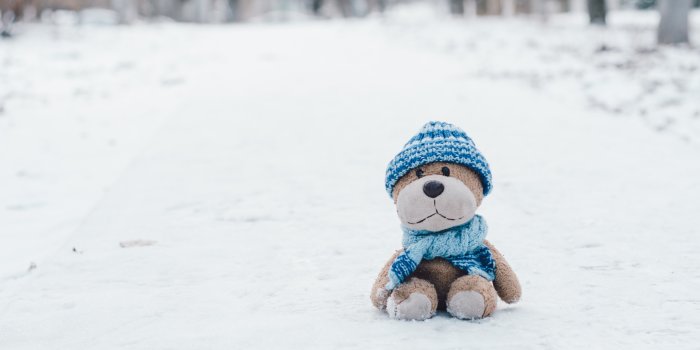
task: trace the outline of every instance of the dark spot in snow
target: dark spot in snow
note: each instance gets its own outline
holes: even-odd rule
[[[639,47],[641,48],[637,48],[636,51],[639,54],[652,54],[657,52],[658,51],[656,48],[652,47]]]
[[[260,54],[258,57],[259,60],[265,62],[273,62],[278,60],[278,55],[277,55],[274,53],[262,53],[264,54]]]
[[[597,53],[601,53],[614,52],[619,50],[615,48],[607,45],[608,44],[602,44],[594,51]]]
[[[166,86],[174,86],[179,85],[184,83],[184,79],[179,77],[175,77],[171,78],[167,78],[161,79],[161,85]]]
[[[11,211],[23,211],[32,209],[42,207],[46,204],[44,203],[37,202],[35,203],[25,203],[10,205],[6,206],[6,210]]]
[[[114,69],[116,71],[124,70],[128,70],[133,69],[135,65],[134,62],[131,62],[127,61],[125,62],[121,62],[117,63]]]
[[[141,247],[154,245],[158,242],[151,240],[146,240],[136,239],[138,240],[121,241],[118,245],[122,248],[124,248]]]

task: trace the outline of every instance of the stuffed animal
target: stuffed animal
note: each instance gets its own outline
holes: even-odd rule
[[[443,122],[429,122],[406,144],[401,152],[389,163],[386,175],[386,190],[394,201],[403,231],[403,249],[397,251],[386,264],[375,281],[371,293],[371,300],[374,306],[387,312],[391,318],[406,320],[424,320],[433,316],[437,310],[445,310],[453,316],[462,319],[475,319],[489,316],[495,311],[498,296],[507,303],[517,303],[522,293],[517,277],[500,252],[485,238],[488,230],[485,219],[476,213],[477,208],[492,189],[492,177],[487,161],[464,131],[453,125]]]

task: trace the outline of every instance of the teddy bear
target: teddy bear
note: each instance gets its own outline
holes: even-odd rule
[[[501,253],[486,238],[488,228],[485,219],[475,212],[492,188],[492,176],[488,163],[473,141],[462,129],[445,122],[434,121],[425,124],[388,165],[385,184],[386,190],[395,203],[403,234],[403,249],[396,251],[378,275],[372,289],[370,298],[375,307],[388,313],[390,318],[405,320],[425,320],[435,315],[438,309],[460,319],[480,319],[491,315],[495,310],[498,297],[507,303],[515,303],[521,298],[521,287],[516,275]]]

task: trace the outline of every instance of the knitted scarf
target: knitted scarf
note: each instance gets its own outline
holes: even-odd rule
[[[485,220],[481,216],[477,215],[465,224],[437,232],[433,232],[421,230],[414,230],[404,227],[403,243],[404,251],[394,260],[388,273],[389,281],[384,288],[392,290],[414,272],[423,258],[428,260],[440,257],[446,259],[456,267],[470,275],[479,275],[492,282],[495,277],[495,264],[490,251],[483,242],[488,230]]]

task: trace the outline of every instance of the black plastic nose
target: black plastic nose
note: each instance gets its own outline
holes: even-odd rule
[[[423,187],[423,191],[427,196],[431,198],[435,198],[439,196],[444,190],[444,186],[441,182],[435,181],[430,181],[426,183],[425,183]]]

